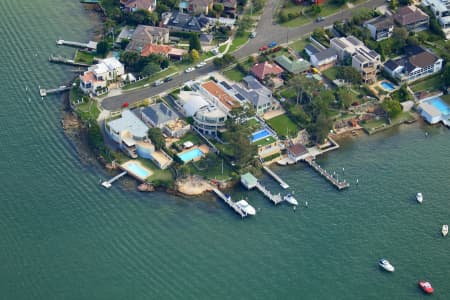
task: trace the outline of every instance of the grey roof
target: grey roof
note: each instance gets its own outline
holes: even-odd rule
[[[111,121],[107,123],[110,128],[115,132],[121,133],[125,131],[128,131],[134,136],[132,137],[143,138],[147,136],[148,127],[133,113],[129,110],[124,110],[120,118]]]
[[[393,70],[397,68],[398,67],[400,66],[396,63],[396,61],[390,59],[384,63],[384,67],[389,68],[387,69]]]
[[[256,107],[265,105],[269,103],[271,103],[270,94],[268,95],[256,90],[248,90],[234,83],[233,88],[249,101]]]
[[[255,77],[251,75],[248,75],[244,77],[243,80],[246,84],[249,89],[251,89],[256,90],[265,88]]]
[[[157,126],[161,124],[167,123],[169,121],[178,119],[176,113],[169,108],[164,103],[160,102],[161,103],[156,103],[149,106],[143,109],[142,112],[144,114]]]
[[[196,31],[199,32],[209,24],[209,19],[203,16],[196,17],[188,14],[182,13],[177,11],[172,13],[172,15],[168,23],[169,26],[178,27],[192,31]]]
[[[311,55],[317,53],[321,51],[321,50],[317,48],[317,47],[312,44],[309,44],[304,48],[306,52],[311,53]]]
[[[129,44],[127,47],[128,50],[140,51],[146,45],[151,43],[155,43],[159,39],[164,40],[164,37],[169,33],[169,29],[160,27],[149,26],[143,25],[138,25],[134,31]]]
[[[370,24],[377,28],[378,30],[387,29],[394,26],[394,22],[392,17],[384,15],[383,16],[369,20],[370,21],[365,22],[366,25]]]
[[[314,56],[315,56],[318,61],[324,60],[325,59],[330,58],[337,55],[337,53],[335,49],[329,48],[324,50],[323,50],[313,55]]]
[[[363,45],[362,41],[361,41],[355,37],[351,35],[346,38],[347,40],[348,41],[355,46]]]

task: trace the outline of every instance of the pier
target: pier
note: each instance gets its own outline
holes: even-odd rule
[[[263,166],[263,169],[270,175],[279,183],[281,187],[285,189],[289,188],[289,185],[285,182],[274,172],[266,166]]]
[[[44,97],[48,95],[49,94],[59,93],[63,92],[68,91],[72,88],[70,87],[64,86],[60,86],[60,87],[52,89],[44,89],[39,87],[39,92],[41,97]]]
[[[340,190],[344,189],[349,187],[349,183],[344,180],[345,181],[340,181],[336,178],[335,178],[327,171],[321,167],[315,162],[313,157],[311,156],[304,159],[305,162],[331,183],[337,188]]]
[[[123,171],[123,172],[119,174],[107,181],[102,182],[101,185],[104,187],[109,189],[112,185],[112,183],[124,176],[128,173],[127,171]]]
[[[85,48],[90,50],[95,51],[97,46],[97,42],[89,41],[88,43],[84,43],[73,41],[68,41],[60,39],[61,40],[56,41],[57,46],[58,45],[62,45],[80,48]]]
[[[243,175],[241,175],[241,182],[248,190],[255,188],[259,190],[266,197],[276,205],[285,200],[279,195],[281,194],[275,195],[273,194],[259,182],[258,181],[256,177],[254,177],[251,173],[247,173]]]
[[[70,65],[84,67],[89,67],[90,65],[88,64],[75,62],[73,59],[68,59],[64,57],[60,56],[56,56],[50,55],[49,57],[49,61],[53,63],[57,63]]]
[[[247,216],[247,213],[244,211],[231,200],[231,197],[226,197],[221,191],[216,188],[213,188],[214,193],[220,198],[228,205],[238,214],[243,218]]]

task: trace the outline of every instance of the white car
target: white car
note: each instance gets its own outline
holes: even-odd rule
[[[200,68],[206,65],[206,62],[203,61],[201,62],[195,66],[198,68]]]
[[[189,73],[195,70],[195,68],[194,67],[190,67],[186,69],[185,72],[188,73]]]

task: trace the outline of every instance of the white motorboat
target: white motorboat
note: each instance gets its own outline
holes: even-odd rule
[[[295,206],[297,206],[298,205],[298,201],[296,200],[292,194],[288,194],[283,197],[285,201]]]
[[[418,192],[416,195],[416,199],[418,203],[422,203],[423,200],[423,196],[421,192]]]
[[[255,215],[256,213],[256,211],[254,207],[249,204],[246,200],[240,200],[235,203],[238,207],[242,209],[246,214],[251,215]]]
[[[446,224],[445,223],[442,227],[442,234],[444,237],[447,236],[448,232],[448,225]]]
[[[395,269],[390,263],[387,259],[382,259],[384,258],[380,259],[378,265],[385,270],[389,272],[394,272],[395,270]]]

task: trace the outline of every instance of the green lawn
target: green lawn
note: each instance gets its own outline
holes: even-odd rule
[[[411,89],[415,92],[424,91],[426,90],[431,91],[439,89],[442,85],[442,81],[441,74],[436,74],[438,75],[435,75],[420,81],[411,85],[410,84]]]
[[[271,136],[258,140],[255,142],[253,144],[259,147],[261,146],[262,147],[273,143],[277,140],[272,136]]]
[[[322,72],[324,76],[328,79],[332,81],[333,80],[335,80],[338,72],[338,69],[336,67],[332,67]]]
[[[88,64],[92,65],[94,62],[95,53],[86,52],[78,50],[76,53],[75,58],[75,62],[85,63]]]
[[[236,82],[240,82],[247,74],[242,73],[242,72],[235,67],[231,69],[224,72],[224,75],[229,79]]]
[[[441,98],[441,99],[449,105],[450,105],[450,94],[445,95],[439,97]]]
[[[224,44],[219,47],[219,52],[222,53],[224,52],[227,46],[227,44]]]
[[[210,153],[204,158],[198,161],[187,164],[189,168],[191,174],[196,174],[204,177],[208,179],[215,179],[222,180],[230,178],[233,170],[229,164],[224,160],[222,164],[222,158],[213,153]],[[222,171],[222,166],[223,164],[223,174]]]
[[[168,68],[155,74],[144,80],[124,86],[123,89],[125,90],[132,89],[144,86],[144,85],[149,84],[157,80],[162,79],[170,75],[179,71],[176,65],[170,65]]]
[[[303,25],[304,25],[311,22],[312,20],[312,19],[306,16],[300,16],[300,17],[293,19],[284,23],[281,23],[282,26],[287,27],[297,27]]]
[[[85,102],[76,106],[76,110],[80,118],[84,121],[92,120],[96,120],[100,113],[99,109],[98,109],[96,101],[89,98],[88,102],[85,99]]]
[[[250,34],[251,33],[247,32],[242,36],[236,36],[232,42],[232,44],[230,47],[228,52],[231,53],[235,51],[248,41],[250,37]]]
[[[346,9],[347,7],[346,5],[342,5],[340,6],[333,4],[329,3],[332,1],[324,1],[326,2],[322,5],[321,6],[321,11],[319,15],[322,16],[328,16],[338,12],[338,11]]]
[[[366,121],[361,122],[361,126],[368,132],[370,133],[371,132],[374,130],[379,128],[389,126],[384,118],[380,118],[379,120],[374,119]]]
[[[290,47],[299,52],[303,51],[305,47],[309,42],[307,40],[303,39],[296,41],[288,45],[290,46]]]
[[[249,119],[245,124],[245,127],[252,128],[252,131],[254,131],[261,128],[261,125],[260,124],[256,119],[252,118],[253,119]]]
[[[277,133],[280,137],[286,137],[289,132],[289,136],[296,136],[299,130],[299,127],[286,115],[281,115],[266,121]]]
[[[164,183],[170,185],[173,183],[174,179],[173,172],[169,169],[167,169],[163,170],[158,167],[150,160],[142,158],[138,158],[138,159],[143,165],[151,170],[152,170],[153,174],[145,180],[149,182],[159,183],[163,182]]]
[[[191,141],[193,144],[198,145],[202,144],[204,142],[200,136],[193,132],[190,132],[188,133],[178,141],[177,140],[176,144],[181,146],[184,143],[188,141]]]

